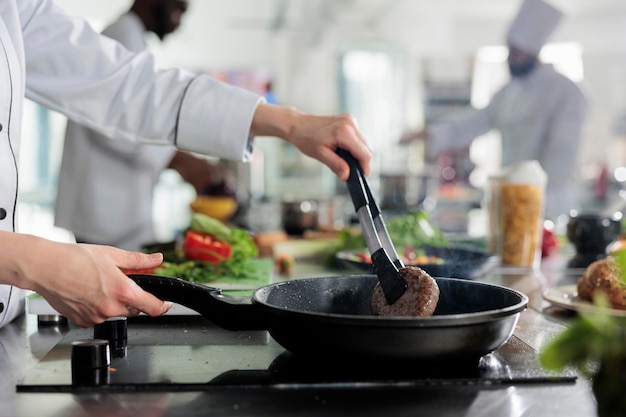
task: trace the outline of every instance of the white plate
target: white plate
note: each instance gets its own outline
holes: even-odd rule
[[[600,309],[590,302],[579,298],[577,292],[577,285],[571,285],[556,287],[547,290],[542,294],[543,298],[553,304],[562,308],[579,312],[596,312]],[[626,310],[608,309],[608,311],[612,316],[626,317]]]

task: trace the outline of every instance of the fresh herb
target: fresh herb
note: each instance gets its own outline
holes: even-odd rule
[[[404,215],[396,216],[389,219],[386,223],[389,234],[397,250],[409,246],[418,247],[424,245],[428,245],[441,247],[448,245],[448,240],[438,228],[429,221],[427,213],[419,211]]]

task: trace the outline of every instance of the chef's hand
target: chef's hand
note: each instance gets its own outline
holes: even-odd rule
[[[359,162],[365,174],[369,176],[372,152],[359,130],[354,119],[349,114],[339,115],[321,116],[306,114],[292,108],[261,103],[257,108],[252,121],[251,136],[274,136],[284,139],[298,148],[303,154],[317,159],[328,166],[338,177],[345,181],[349,175],[349,166],[336,152],[337,148],[342,148],[350,152]]]
[[[401,137],[399,141],[399,145],[408,145],[417,141],[420,141],[424,143],[424,154],[425,162],[431,163],[435,163],[441,154],[441,150],[437,149],[433,144],[432,140],[429,141],[429,133],[427,129],[424,129],[420,131],[406,131]]]
[[[166,313],[172,305],[142,290],[136,283],[121,272],[120,268],[137,269],[154,268],[162,263],[162,254],[147,254],[126,251],[108,246],[60,243],[29,235],[7,232],[0,232],[1,249],[0,260],[0,282],[35,291],[46,299],[55,310],[79,326],[86,327],[102,322],[109,318],[119,316],[133,316],[143,312],[151,316],[156,316]]]

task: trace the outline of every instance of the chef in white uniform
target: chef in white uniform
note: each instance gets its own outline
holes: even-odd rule
[[[370,172],[371,151],[350,115],[314,116],[290,108],[267,104],[258,96],[207,77],[176,69],[158,70],[150,53],[133,54],[116,42],[98,34],[82,19],[69,17],[49,0],[1,0],[0,5],[0,328],[23,311],[24,301],[22,289],[34,290],[44,297],[58,312],[81,326],[88,326],[110,317],[143,313],[154,316],[165,313],[171,305],[144,291],[121,272],[120,268],[151,268],[160,264],[163,255],[131,252],[109,246],[58,243],[34,236],[17,233],[18,167],[23,99],[27,97],[117,140],[161,144],[235,160],[249,161],[254,136],[275,136],[288,141],[305,154],[323,162],[344,181],[348,177],[349,167],[335,152],[338,147],[347,149],[358,159],[366,173]]]
[[[506,166],[526,160],[538,160],[548,176],[546,192],[546,218],[555,218],[570,211],[577,206],[575,177],[578,151],[587,109],[587,100],[580,88],[572,81],[555,70],[552,65],[542,64],[538,59],[539,52],[561,19],[562,13],[547,3],[540,0],[525,0],[509,29],[507,39],[511,80],[494,97],[486,108],[473,112],[453,122],[433,125],[421,132],[405,134],[400,142],[406,143],[418,138],[427,139],[427,153],[434,155],[447,150],[459,150],[467,148],[474,138],[496,128],[500,132],[502,143],[502,165]]]
[[[111,245],[128,250],[141,250],[143,245],[155,241],[152,211],[153,190],[161,172],[167,168],[175,169],[200,192],[204,192],[221,173],[217,165],[167,146],[147,145],[134,142],[109,140],[98,131],[68,120],[58,184],[58,191],[55,209],[55,225],[73,232],[78,241]],[[131,51],[140,52],[147,48],[144,36],[149,32],[153,32],[162,40],[177,29],[188,6],[187,0],[136,0],[128,11],[101,33],[118,41]]]

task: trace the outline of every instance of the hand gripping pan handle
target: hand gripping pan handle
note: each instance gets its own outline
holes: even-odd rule
[[[134,281],[144,290],[151,293],[160,299],[175,302],[196,311],[215,324],[227,330],[269,330],[270,320],[267,314],[248,298],[242,297],[233,297],[222,294],[220,289],[188,282],[178,278],[168,277],[152,274],[128,274],[129,278]]]

